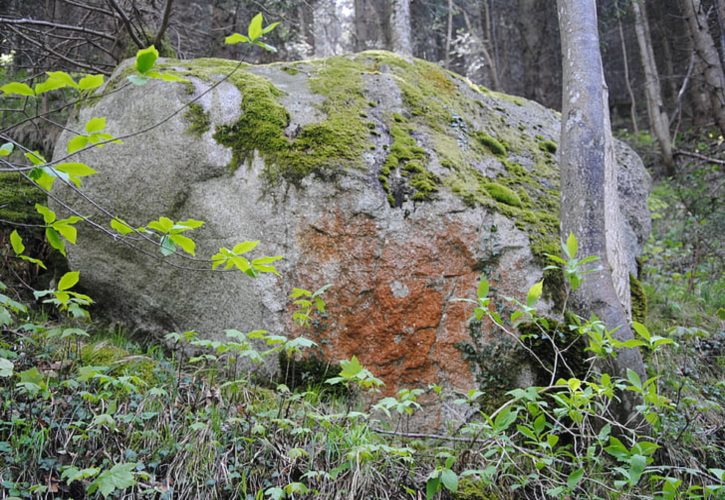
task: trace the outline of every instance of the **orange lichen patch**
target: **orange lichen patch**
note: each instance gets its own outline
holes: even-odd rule
[[[363,215],[345,215],[336,209],[323,219],[312,222],[298,238],[302,255],[296,279],[302,286],[315,287],[328,283],[333,285],[325,295],[329,311],[323,330],[315,340],[320,344],[326,358],[335,361],[356,355],[372,372],[386,383],[385,393],[393,393],[402,387],[421,387],[431,383],[443,383],[456,388],[471,388],[474,382],[471,370],[455,343],[468,340],[468,323],[471,313],[470,305],[450,300],[456,297],[469,296],[479,279],[471,249],[475,247],[476,234],[454,220],[411,220],[398,231],[378,227],[375,220]]]

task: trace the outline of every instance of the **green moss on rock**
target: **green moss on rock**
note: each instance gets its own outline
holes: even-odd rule
[[[7,173],[0,173],[0,218],[11,223],[42,223],[42,218],[37,212],[34,207],[36,203],[44,203],[46,198],[42,191],[37,188],[24,178],[15,173],[9,172]]]
[[[519,196],[513,191],[504,185],[493,183],[486,183],[484,186],[486,190],[495,200],[508,205],[518,207],[522,207],[522,202]]]
[[[556,142],[550,140],[547,140],[539,142],[539,147],[541,150],[551,154],[555,154],[557,152],[558,146]]]
[[[402,201],[401,196],[404,191],[411,191],[411,199],[417,201],[429,200],[438,191],[439,179],[425,168],[428,161],[427,153],[423,148],[419,147],[406,120],[400,114],[394,114],[389,126],[392,143],[389,148],[389,153],[379,173],[378,178],[386,193],[391,206],[399,206]],[[393,180],[390,176],[396,176],[398,181]]]
[[[210,130],[211,125],[209,113],[205,111],[201,105],[197,103],[193,103],[189,105],[184,117],[190,122],[188,127],[187,132],[198,137],[202,136],[205,133]]]
[[[648,305],[646,294],[639,280],[630,272],[629,277],[631,304],[632,319],[640,323],[644,323],[647,319]]]
[[[476,132],[475,136],[479,142],[485,146],[493,153],[498,156],[504,156],[507,154],[507,150],[505,146],[495,138],[485,133],[481,132]]]

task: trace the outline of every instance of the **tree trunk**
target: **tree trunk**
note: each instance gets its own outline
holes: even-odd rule
[[[317,0],[313,6],[313,25],[314,55],[317,57],[325,57],[334,55],[338,36],[337,30],[336,11],[336,5],[334,0]]]
[[[688,23],[691,38],[698,56],[704,66],[703,76],[709,90],[711,106],[715,121],[722,134],[725,135],[725,76],[714,41],[708,29],[707,18],[700,0],[681,0],[683,11]]]
[[[408,56],[412,55],[411,27],[410,12],[410,0],[392,0],[390,25],[392,46],[393,51],[401,55]]]
[[[628,279],[622,284],[622,274],[626,274],[626,265],[622,265],[621,235],[617,234],[619,211],[616,168],[607,99],[607,92],[600,53],[595,0],[558,0],[558,9],[563,61],[563,99],[560,147],[561,201],[561,223],[563,235],[574,234],[579,239],[580,256],[596,255],[600,258],[573,297],[573,307],[581,315],[597,314],[609,330],[619,328],[613,335],[623,341],[633,338],[623,300],[628,296]],[[624,349],[606,362],[604,369],[612,375],[625,377],[627,369],[632,369],[644,378],[645,372],[640,352],[635,349]],[[637,400],[632,393],[621,393],[622,402],[615,409],[619,421],[624,422],[632,417]]]
[[[669,120],[663,104],[659,77],[654,54],[649,26],[644,3],[639,0],[633,0],[632,4],[635,20],[635,30],[645,77],[645,92],[650,126],[659,145],[666,175],[670,176],[674,175],[674,164],[669,126]]]
[[[617,23],[623,57],[624,77],[626,86],[630,99],[630,114],[633,126],[633,130],[635,134],[639,134],[639,129],[637,120],[636,103],[636,98],[631,83],[629,68],[627,45],[626,43],[619,5],[619,1],[615,6]]]

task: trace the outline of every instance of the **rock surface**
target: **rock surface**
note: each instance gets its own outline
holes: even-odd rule
[[[208,337],[222,338],[224,329],[258,329],[310,337],[319,344],[324,357],[332,362],[355,355],[388,386],[386,390],[436,383],[463,391],[475,386],[475,371],[462,357],[459,343],[469,342],[470,307],[452,298],[472,296],[482,272],[490,279],[497,294],[522,298],[531,285],[541,279],[545,253],[558,253],[558,183],[555,153],[560,124],[558,114],[530,101],[491,92],[427,62],[405,60],[384,52],[367,52],[353,56],[262,66],[244,66],[225,79],[237,64],[224,60],[164,61],[164,67],[190,79],[189,84],[152,81],[140,88],[126,84],[129,62],[121,66],[106,87],[107,93],[68,126],[79,131],[90,117],[108,116],[108,133],[126,137],[124,146],[115,144],[81,153],[79,158],[99,171],[84,183],[84,194],[137,227],[163,215],[175,220],[193,218],[206,221],[206,226],[191,233],[197,241],[197,259],[208,258],[222,246],[230,248],[242,240],[261,240],[256,255],[283,255],[280,278],[268,275],[252,280],[236,274],[189,271],[182,268],[209,268],[209,264],[177,255],[163,261],[157,249],[145,242],[116,238],[88,229],[81,231],[78,245],[69,249],[70,264],[81,271],[82,285],[102,304],[105,314],[152,334],[193,329]],[[646,203],[649,181],[639,158],[619,142],[619,185],[632,273],[637,275],[635,259],[650,228]],[[325,296],[330,312],[306,332],[291,323],[289,292],[294,285],[312,290],[331,283]],[[75,208],[107,228],[110,217],[77,197],[68,196]],[[63,157],[70,132],[61,137],[54,159]],[[194,107],[172,114],[195,98]],[[550,299],[558,293],[550,283]]]

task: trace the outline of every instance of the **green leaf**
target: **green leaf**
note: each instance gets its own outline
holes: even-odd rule
[[[142,75],[130,75],[127,77],[128,81],[137,86],[142,86],[147,84],[149,80],[149,78]]]
[[[11,143],[4,143],[0,148],[0,157],[6,157],[13,153],[14,147],[15,146]]]
[[[629,462],[630,468],[628,472],[630,486],[635,486],[639,481],[646,467],[647,461],[646,457],[638,454],[630,456]]]
[[[46,238],[50,245],[57,250],[63,255],[66,255],[65,245],[59,234],[56,230],[51,227],[47,227],[45,233]]]
[[[341,369],[340,375],[344,378],[349,379],[354,377],[364,369],[362,365],[356,356],[352,356],[351,360],[344,360],[340,362]]]
[[[426,483],[426,500],[432,500],[436,494],[440,489],[440,479],[437,477],[430,477]]]
[[[258,46],[270,52],[276,53],[277,49],[274,47],[270,45],[260,41],[254,41],[253,43]]]
[[[206,223],[203,221],[192,219],[186,219],[188,220],[178,222],[174,225],[174,229],[183,228],[184,230],[195,229],[202,227]]]
[[[540,298],[542,294],[543,290],[543,280],[536,283],[529,289],[527,297],[527,305],[532,308]]]
[[[0,357],[0,378],[7,378],[13,376],[14,365],[11,361],[5,358]]]
[[[54,211],[43,205],[39,204],[35,204],[36,211],[42,215],[46,224],[52,224],[56,219],[56,215]]]
[[[150,70],[154,65],[159,56],[158,50],[153,45],[145,49],[142,49],[137,52],[136,59],[136,68],[139,73],[144,74]]]
[[[68,85],[63,81],[51,78],[48,78],[46,81],[36,84],[34,88],[35,95],[38,95],[62,88],[64,88]]]
[[[158,231],[163,234],[168,234],[174,225],[173,221],[171,219],[162,216],[158,220],[150,222],[147,227]]]
[[[580,468],[570,473],[567,479],[567,486],[570,490],[574,490],[583,477],[584,473],[584,469]]]
[[[38,259],[23,255],[19,255],[18,257],[22,260],[32,263],[37,265],[43,269],[47,269],[46,265],[39,259]]]
[[[124,221],[118,218],[112,219],[110,224],[112,228],[120,234],[125,235],[134,232],[134,229]]]
[[[79,271],[71,271],[66,273],[65,273],[58,283],[58,290],[63,291],[68,290],[78,283],[79,279]]]
[[[173,243],[179,246],[182,250],[191,255],[195,257],[195,243],[192,239],[182,235],[177,234],[169,237]]]
[[[77,235],[77,229],[68,223],[64,224],[59,222],[54,223],[52,227],[54,229],[62,236],[71,243],[74,244],[76,243]]]
[[[458,477],[456,473],[450,469],[444,469],[442,472],[440,477],[443,484],[448,490],[455,493],[458,487]]]
[[[79,135],[74,137],[68,142],[67,147],[67,153],[73,153],[82,149],[86,147],[89,143],[89,138],[84,135]]]
[[[176,245],[169,236],[163,236],[160,241],[160,251],[162,255],[167,256],[171,255],[176,252]]]
[[[104,84],[104,75],[99,74],[97,75],[89,75],[85,76],[79,80],[78,85],[79,90],[88,90],[97,88]]]
[[[115,465],[109,470],[103,472],[88,486],[88,493],[93,493],[98,490],[105,498],[118,490],[124,490],[135,485],[136,481],[133,472],[137,465],[136,463],[122,463]]]
[[[644,324],[634,321],[633,320],[632,326],[635,331],[639,336],[643,338],[649,342],[650,341],[651,335],[648,329]]]
[[[234,246],[232,250],[234,254],[240,255],[248,252],[254,249],[260,242],[258,241],[246,241],[238,244]]]
[[[263,26],[262,28],[263,21],[263,17],[262,13],[258,13],[250,22],[248,26],[248,38],[252,41],[254,41],[263,35]]]
[[[484,298],[488,295],[490,287],[488,280],[482,277],[477,290],[477,295],[479,299]]]
[[[629,369],[627,369],[627,378],[634,387],[641,389],[642,387],[642,383],[639,374],[633,370]]]
[[[61,82],[66,86],[72,87],[74,88],[78,88],[78,85],[68,73],[61,71],[57,71],[53,72],[46,72],[50,79],[57,80]]]
[[[567,239],[566,244],[567,256],[572,259],[576,257],[578,252],[578,241],[574,234],[571,231]]]
[[[38,166],[46,164],[47,160],[37,151],[27,152],[23,154],[33,165]]]
[[[58,171],[66,173],[72,177],[83,177],[95,174],[96,170],[83,163],[77,162],[73,162],[69,163],[62,163],[57,165],[53,168]]]
[[[241,43],[247,43],[250,41],[248,37],[244,35],[242,35],[238,33],[233,33],[233,34],[226,37],[225,40],[225,44],[229,45]]]
[[[273,22],[265,27],[262,32],[264,34],[266,34],[270,32],[277,27],[280,23],[281,22]]]
[[[11,245],[16,255],[20,255],[24,253],[25,247],[20,236],[17,231],[18,230],[13,230],[10,235],[10,239]]]
[[[86,123],[85,128],[86,132],[91,133],[99,132],[106,128],[106,117],[93,117]]]
[[[0,91],[8,95],[13,95],[30,96],[34,96],[35,94],[32,88],[26,84],[18,82],[12,82],[7,84],[0,87]]]

